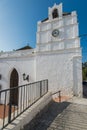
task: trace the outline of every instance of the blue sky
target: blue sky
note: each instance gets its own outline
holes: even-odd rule
[[[48,17],[48,7],[52,7],[56,2],[58,4],[62,2],[63,4],[63,8],[64,12],[70,12],[74,10],[76,10],[78,15],[79,29],[79,33],[80,35],[85,34],[87,34],[87,1],[85,0],[84,1],[84,5],[82,0],[0,0],[0,52],[1,50],[6,51],[8,51],[22,47],[28,44],[33,47],[35,47],[36,43],[36,37],[37,25],[37,21],[41,20],[47,17]],[[87,41],[85,40],[81,40],[85,42],[84,43],[85,45]],[[83,46],[84,48],[84,45]]]

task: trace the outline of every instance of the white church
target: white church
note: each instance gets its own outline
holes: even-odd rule
[[[76,11],[74,11],[70,13],[64,13],[63,10],[62,3],[58,5],[54,4],[54,6],[50,8],[49,6],[48,11],[48,18],[38,22],[37,27],[37,36],[36,47],[35,49],[27,48],[22,48],[18,50],[10,52],[1,52],[0,55],[0,90],[31,83],[37,81],[48,79],[48,90],[52,92],[52,93],[56,92],[60,90],[62,93],[62,95],[77,96],[82,96],[82,56],[80,44],[79,32],[78,28],[77,15]],[[27,80],[24,80],[25,76]]]

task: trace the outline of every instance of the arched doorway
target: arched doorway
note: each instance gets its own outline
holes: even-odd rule
[[[11,71],[10,80],[10,88],[13,88],[19,86],[18,85],[19,78],[18,73],[16,69],[13,69],[12,73]],[[18,105],[18,88],[14,89],[12,89],[10,92],[10,98],[11,104],[16,105]]]

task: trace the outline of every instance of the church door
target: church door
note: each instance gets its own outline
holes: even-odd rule
[[[13,88],[18,86],[18,82],[19,76],[18,78],[18,73],[15,68],[14,70],[13,68],[13,70],[10,77],[10,88]],[[11,89],[10,94],[10,100],[13,106],[14,105],[18,105],[18,88],[14,88],[16,89]]]

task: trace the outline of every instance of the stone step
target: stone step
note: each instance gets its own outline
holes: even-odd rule
[[[87,123],[87,116],[86,118],[79,116],[75,116],[71,115],[69,116],[65,115],[65,116],[62,115],[58,117],[58,118],[62,119],[60,118],[67,120],[73,120],[74,122],[74,120],[78,122],[78,121],[81,122]]]
[[[79,125],[83,125],[87,126],[87,122],[81,121],[72,120],[62,119],[61,118],[56,121],[54,122],[58,123],[63,122],[75,123]]]
[[[72,126],[70,125],[79,127],[80,126],[87,129],[87,124],[82,123],[84,124],[80,123],[82,124],[76,122],[68,121],[66,122],[61,120],[61,122],[60,120],[57,124],[58,126],[62,125],[67,126]],[[50,124],[53,125],[55,124]]]
[[[58,120],[67,121],[71,121],[79,123],[87,124],[87,118],[84,120],[83,118],[79,118],[79,119],[74,117],[73,119],[73,117],[61,116],[56,119]],[[55,121],[56,123],[56,120]]]
[[[60,120],[62,121],[59,121],[58,125],[59,123],[59,127],[60,125],[67,126],[75,126],[79,128],[79,127],[84,128],[86,128],[87,130],[87,124],[82,124],[81,122],[81,124],[76,122],[68,121],[67,122]]]

